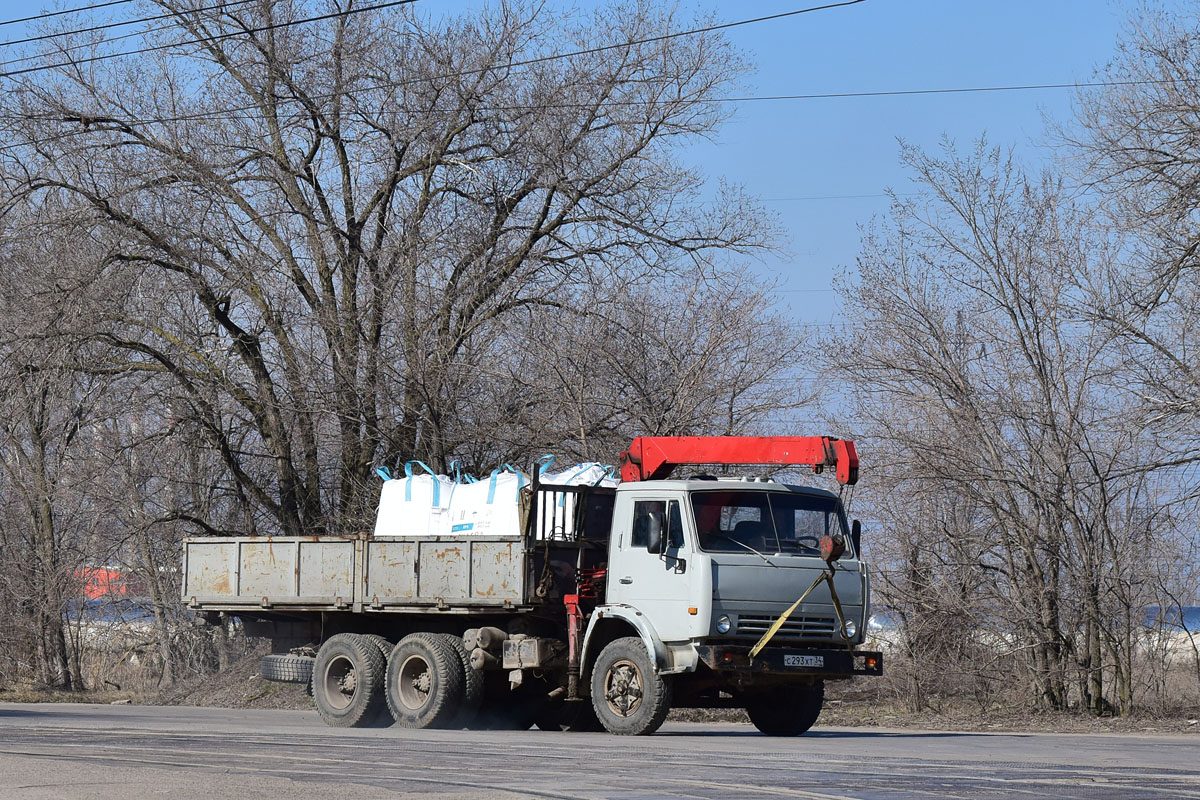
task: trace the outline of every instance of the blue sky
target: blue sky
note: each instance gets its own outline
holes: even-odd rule
[[[762,271],[778,279],[785,301],[805,323],[836,321],[835,296],[827,291],[834,276],[853,266],[858,250],[860,224],[888,210],[888,200],[878,195],[888,188],[904,193],[910,181],[898,162],[897,138],[934,149],[944,134],[965,145],[985,133],[991,143],[1012,148],[1023,162],[1036,165],[1050,156],[1042,142],[1045,116],[1069,121],[1073,94],[1069,89],[953,95],[831,99],[743,104],[717,147],[696,147],[695,157],[710,170],[740,180],[780,216],[791,241],[788,255],[767,260]],[[793,94],[1054,83],[1087,80],[1114,54],[1117,38],[1135,4],[1088,0],[1008,0],[999,4],[956,0],[869,0],[856,6],[807,14],[780,22],[734,29],[730,38],[757,57],[754,94]],[[804,7],[787,1],[720,5],[725,15],[750,16]]]
[[[1041,140],[1045,118],[1070,119],[1072,93],[1064,89],[1020,92],[742,103],[715,144],[699,143],[685,156],[711,176],[742,184],[780,218],[788,242],[787,253],[765,259],[758,271],[778,282],[784,304],[805,324],[825,324],[838,319],[831,280],[853,266],[859,243],[859,225],[888,210],[884,190],[906,191],[908,179],[898,163],[897,138],[925,147],[936,147],[944,134],[966,145],[984,132],[994,144],[1013,147],[1021,160],[1035,165],[1049,155]],[[1114,53],[1117,37],[1137,3],[1111,0],[1010,0],[988,3],[971,0],[867,0],[861,4],[731,29],[727,34],[758,66],[744,93],[758,95],[897,90],[1085,81]],[[816,3],[779,0],[740,3],[699,0],[695,7],[713,11],[720,20],[734,20],[795,10]],[[25,0],[0,3],[2,20],[35,13],[50,4]],[[420,0],[423,7],[453,12],[478,5],[481,0]],[[20,38],[24,25],[0,27],[0,39]],[[113,8],[113,14],[132,15],[134,5]],[[98,0],[68,0],[67,7]],[[1161,0],[1176,8],[1185,0]]]

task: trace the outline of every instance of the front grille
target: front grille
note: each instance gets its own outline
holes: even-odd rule
[[[775,638],[782,639],[831,638],[836,630],[835,618],[808,616],[792,616],[782,626],[776,634]],[[776,620],[777,616],[751,615],[742,614],[738,618],[736,633],[740,635],[761,637]]]

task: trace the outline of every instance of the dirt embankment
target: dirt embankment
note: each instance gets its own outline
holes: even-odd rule
[[[304,686],[297,684],[265,681],[259,673],[261,659],[270,649],[264,645],[233,661],[226,670],[214,675],[200,676],[180,682],[171,688],[144,700],[146,704],[203,706],[208,707],[286,709],[313,709],[313,703]]]

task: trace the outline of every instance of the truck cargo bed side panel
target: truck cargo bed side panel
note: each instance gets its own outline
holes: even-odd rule
[[[354,542],[300,542],[300,565],[298,585],[298,592],[301,597],[312,596],[340,598],[348,600],[353,596],[354,574]]]
[[[368,601],[375,600],[384,603],[391,601],[410,601],[417,597],[417,574],[416,565],[417,541],[403,541],[375,540],[367,543],[367,582],[365,596]]]
[[[366,602],[373,607],[401,604],[468,604],[489,605],[518,604],[522,601],[524,560],[522,543],[517,540],[490,540],[461,538],[454,540],[376,540],[367,542]]]
[[[418,596],[427,599],[450,601],[454,599],[464,599],[470,597],[469,580],[469,552],[472,546],[466,542],[426,542],[419,543],[419,555]]]
[[[523,564],[521,543],[512,541],[473,542],[471,558],[471,580],[472,596],[484,600],[495,600],[519,603],[522,599],[522,586]]]
[[[234,598],[238,594],[239,548],[236,540],[193,541],[186,544],[187,552],[185,580],[183,586],[184,596]]]
[[[299,543],[294,541],[284,542],[265,541],[242,543],[240,555],[240,581],[239,596],[279,598],[291,598],[296,596],[296,577],[298,573]]]
[[[263,538],[245,538],[236,539],[208,539],[187,541],[186,573],[183,588],[184,600],[196,598],[199,603],[211,602],[278,603],[334,604],[352,599],[354,579],[354,541],[329,539]]]
[[[364,611],[412,611],[416,607],[434,607],[443,611],[513,607],[524,603],[526,558],[523,540],[508,538],[424,538],[373,540],[285,537],[194,538],[186,542],[183,598],[192,608],[223,610],[287,607],[310,610],[355,608]],[[366,550],[361,562],[356,562],[356,546]]]

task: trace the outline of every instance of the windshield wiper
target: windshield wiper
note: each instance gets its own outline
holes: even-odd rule
[[[758,550],[747,544],[730,536],[723,534],[714,534],[716,538],[723,539],[734,543],[748,550],[758,556],[768,564],[773,567],[779,566],[771,561],[768,557]]]

